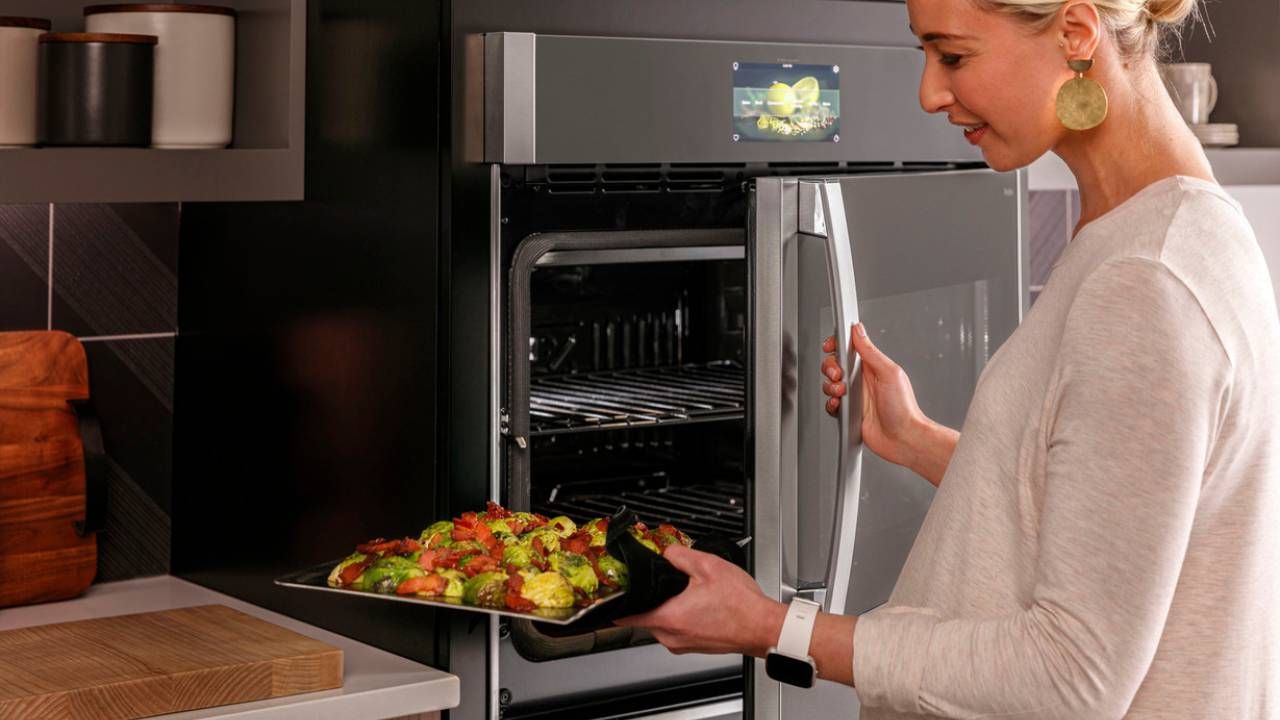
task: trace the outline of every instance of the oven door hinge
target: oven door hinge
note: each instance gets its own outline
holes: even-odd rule
[[[498,420],[500,433],[505,436],[511,437],[510,422],[510,416],[506,409],[502,408],[499,412]],[[514,436],[513,439],[520,449],[527,449],[528,445],[527,438],[523,436]]]

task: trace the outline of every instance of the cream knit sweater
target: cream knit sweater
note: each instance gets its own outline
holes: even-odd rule
[[[855,633],[854,677],[866,720],[917,717],[1086,720],[1120,718],[1256,720],[1280,717],[1280,422],[1280,326],[1265,261],[1238,205],[1212,182],[1172,176],[1156,182],[1082,229],[1063,254],[1032,311],[985,368],[963,426],[961,439],[889,603],[860,618]]]

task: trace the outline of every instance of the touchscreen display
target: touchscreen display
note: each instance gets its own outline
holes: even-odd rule
[[[832,65],[733,62],[733,142],[839,142],[839,67]]]

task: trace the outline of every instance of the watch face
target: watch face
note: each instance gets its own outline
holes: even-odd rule
[[[766,659],[766,671],[769,677],[781,682],[804,688],[811,688],[814,683],[815,668],[807,661],[776,653],[770,653]]]

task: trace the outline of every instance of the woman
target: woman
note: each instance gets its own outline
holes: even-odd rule
[[[1215,183],[1205,156],[1164,90],[1154,58],[1160,35],[1193,13],[1193,0],[908,0],[909,19],[927,57],[919,94],[925,111],[948,114],[997,171],[1019,168],[1052,149],[1069,165],[1080,187],[1081,222],[1032,311],[985,368],[960,434],[932,423],[918,410],[907,376],[856,327],[853,346],[863,359],[863,438],[872,452],[913,469],[939,489],[888,604],[859,618],[821,614],[807,645],[820,678],[856,686],[866,718],[1260,718],[1280,715],[1276,566],[1280,559],[1280,427],[1270,413],[1280,400],[1280,329],[1266,266],[1240,208]],[[622,622],[646,627],[673,652],[740,653],[762,657],[777,643],[788,607],[765,597],[748,574],[712,556],[673,545],[666,557],[692,577],[688,590],[655,611]],[[824,364],[831,412],[844,392],[841,370],[831,357]]]

